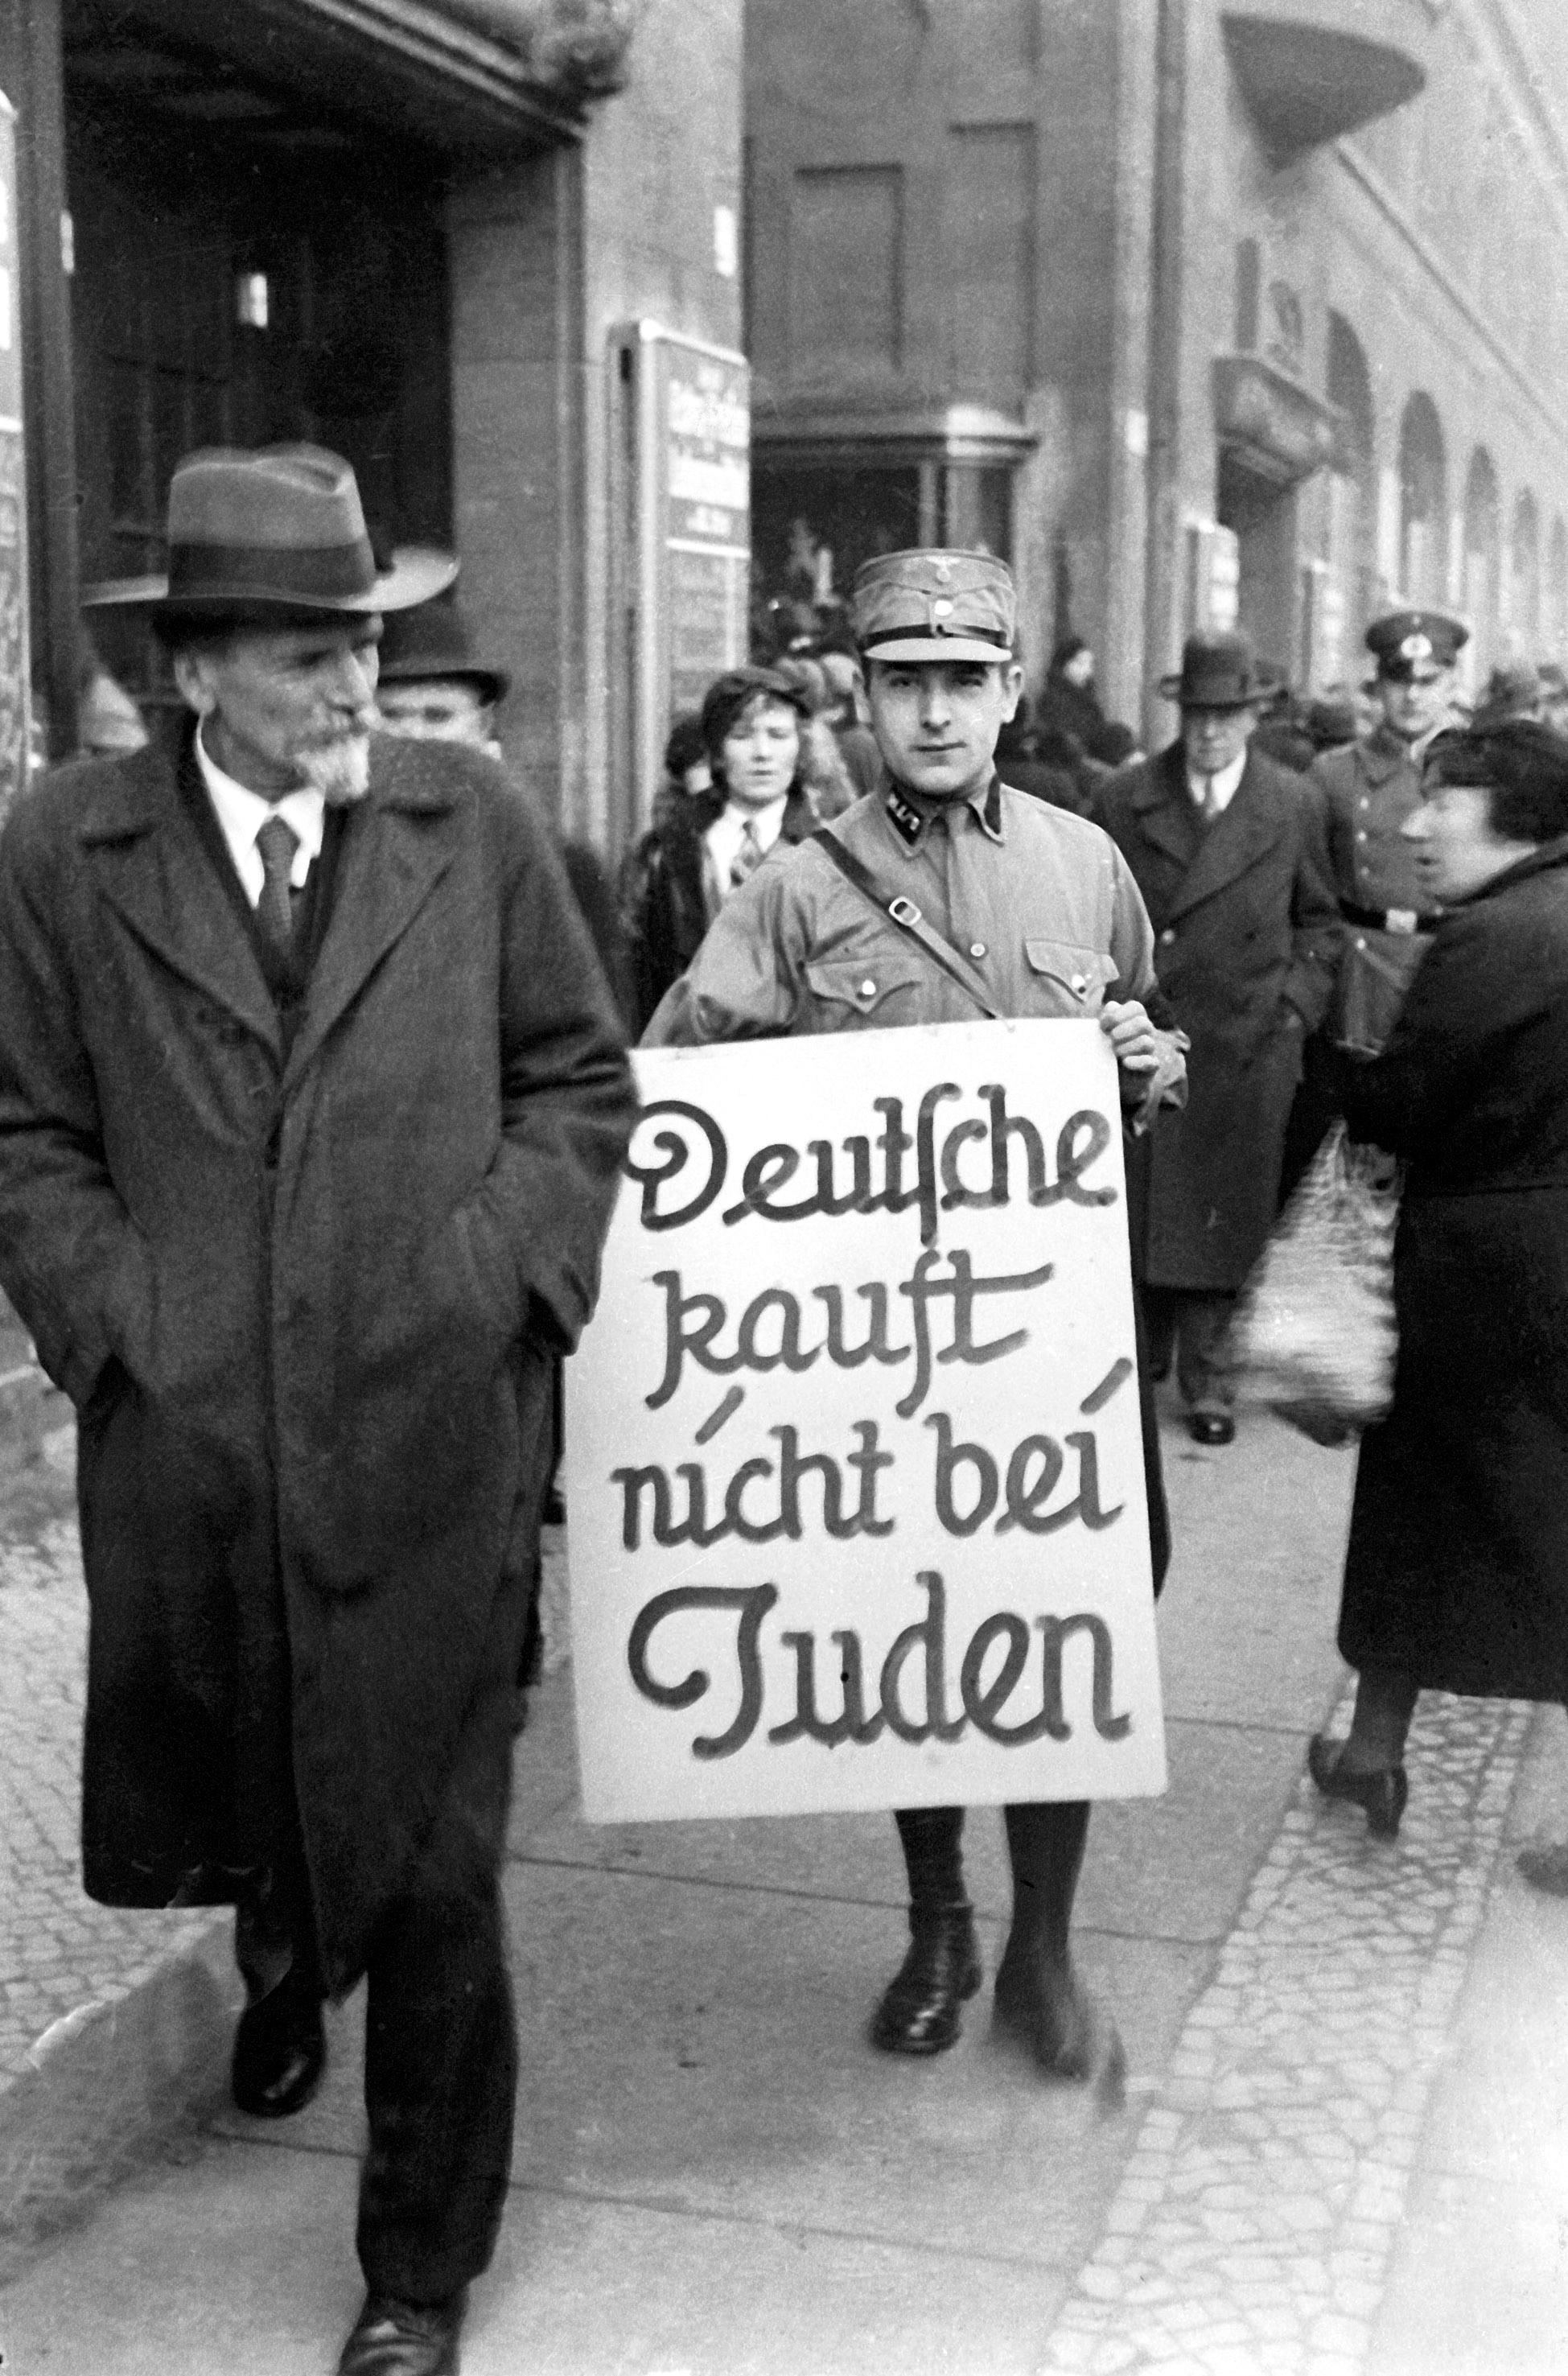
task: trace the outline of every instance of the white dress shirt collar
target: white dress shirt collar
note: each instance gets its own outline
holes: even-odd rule
[[[1188,768],[1188,786],[1190,796],[1200,811],[1206,808],[1206,796],[1211,787],[1214,811],[1220,814],[1229,806],[1240,784],[1246,766],[1247,753],[1245,749],[1229,766],[1207,778]]]
[[[705,835],[707,851],[721,897],[730,890],[730,871],[743,841],[747,826],[751,826],[759,847],[765,855],[779,838],[788,796],[787,792],[763,809],[746,809],[730,802]]]
[[[257,906],[265,880],[265,867],[255,839],[258,830],[272,816],[277,815],[288,824],[299,841],[291,866],[291,884],[295,888],[303,887],[311,866],[322,849],[326,802],[319,790],[303,787],[271,803],[218,767],[207,752],[200,724],[194,738],[196,761],[229,851],[251,907]]]

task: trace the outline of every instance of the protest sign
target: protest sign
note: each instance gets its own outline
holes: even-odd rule
[[[943,1025],[637,1055],[644,1106],[607,1246],[600,1306],[568,1371],[567,1456],[573,1647],[585,1813],[598,1821],[1156,1794],[1165,1783],[1115,1061],[1092,1020]]]

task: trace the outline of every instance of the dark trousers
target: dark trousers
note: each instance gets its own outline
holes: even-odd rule
[[[1234,1387],[1222,1363],[1222,1342],[1236,1301],[1233,1293],[1145,1286],[1142,1290],[1150,1360],[1157,1375],[1168,1374],[1173,1353],[1177,1377],[1184,1400],[1194,1409],[1218,1410],[1228,1408],[1234,1398]]]
[[[471,1824],[472,1790],[461,1790],[442,1814],[402,1893],[385,1908],[374,1929],[368,1952],[364,2088],[370,2138],[361,2180],[357,2245],[369,2288],[416,2302],[442,2301],[479,2275],[490,2262],[503,2211],[510,2168],[517,2063],[514,2010],[490,1823]],[[252,2004],[279,1988],[318,2002],[322,1992],[302,1847],[287,1870],[241,1895],[236,1922],[236,1955]]]

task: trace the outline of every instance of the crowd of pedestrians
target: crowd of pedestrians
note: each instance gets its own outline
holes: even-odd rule
[[[1495,678],[1468,719],[1456,700],[1462,624],[1411,609],[1373,621],[1370,703],[1282,703],[1243,633],[1197,633],[1160,688],[1180,722],[1152,754],[1101,710],[1089,648],[1064,637],[1028,710],[1010,572],[991,555],[932,550],[879,556],[856,579],[853,652],[796,652],[724,672],[670,732],[654,814],[612,885],[593,851],[554,840],[501,765],[494,726],[507,675],[470,648],[443,555],[374,555],[349,466],[319,447],[193,455],[170,488],[167,578],[95,593],[148,613],[184,706],[167,748],[100,688],[104,751],[36,782],[0,845],[0,1279],[78,1415],[81,1523],[91,1607],[82,1821],[86,1888],[111,1905],[232,1904],[245,1999],[232,2064],[235,2101],[260,2119],[297,2112],[321,2080],[324,1998],[369,1980],[359,2248],[368,2290],[339,2376],[451,2376],[469,2285],[493,2252],[509,2164],[517,2053],[498,1891],[518,1673],[527,1673],[540,1523],[559,1449],[559,1372],[594,1303],[600,1244],[637,1107],[626,1042],[686,1047],[988,1017],[1094,1018],[1116,1059],[1125,1137],[1151,1574],[1158,1593],[1170,1554],[1152,1388],[1171,1366],[1194,1440],[1218,1451],[1235,1435],[1229,1320],[1295,1175],[1336,1117],[1408,1165],[1395,1274],[1401,1345],[1391,1411],[1361,1452],[1338,1638],[1360,1680],[1348,1739],[1312,1743],[1313,1780],[1394,1837],[1406,1802],[1405,1738],[1421,1689],[1567,1701],[1568,1114],[1560,1055],[1568,1024],[1568,685],[1541,672]],[[1075,1971],[1070,1930],[1090,1807],[1021,1800],[1004,1808],[1014,1910],[993,1983],[995,2017],[1050,2077],[1084,2079],[1121,2051]],[[898,1811],[909,1942],[870,2021],[876,2047],[916,2057],[948,2048],[983,1977],[956,1806]],[[1535,1885],[1568,1895],[1567,1847],[1520,1860]]]

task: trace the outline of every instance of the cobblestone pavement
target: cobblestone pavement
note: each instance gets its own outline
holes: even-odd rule
[[[71,1442],[52,1442],[44,1468],[0,1515],[0,1716],[5,1749],[0,1760],[0,2097],[59,2037],[58,2024],[82,2022],[99,2006],[128,1994],[169,1955],[211,1923],[211,1915],[127,1912],[96,1907],[82,1895],[79,1874],[79,1758],[85,1678],[87,1606],[70,1482]]]
[[[1396,1844],[1370,1841],[1360,1811],[1322,1801],[1305,1776],[1207,1986],[1194,2005],[1111,2206],[1102,2240],[1084,2267],[1052,2333],[1042,2366],[1088,2376],[1151,2370],[1170,2376],[1360,2376],[1398,2228],[1422,2122],[1497,1862],[1531,1709],[1524,1705],[1423,1696],[1408,1750],[1411,1799]]]

